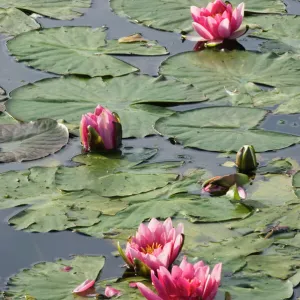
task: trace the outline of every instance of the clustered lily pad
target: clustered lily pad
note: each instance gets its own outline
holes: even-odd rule
[[[132,74],[118,78],[104,79],[99,77],[93,78],[82,78],[74,76],[42,80],[25,86],[15,90],[10,94],[11,98],[6,104],[7,110],[16,118],[20,120],[27,121],[33,120],[40,115],[58,120],[63,120],[74,128],[78,128],[81,115],[93,110],[98,103],[119,114],[121,120],[123,131],[123,137],[144,137],[144,136],[157,133],[153,128],[156,121],[161,117],[170,115],[174,112],[166,108],[156,106],[159,105],[171,105],[200,102],[206,100],[201,91],[190,85],[166,78],[162,76],[155,78],[144,75],[138,75]]]
[[[138,71],[138,69],[110,55],[114,54],[155,55],[164,55],[168,53],[165,48],[159,45],[154,41],[126,43],[121,43],[115,40],[106,41],[106,27],[97,28],[83,27],[58,27],[36,31],[32,31],[18,36],[7,43],[8,48],[18,61],[22,61],[35,68],[59,74],[75,74],[88,75],[92,77],[97,76],[119,76],[133,72]]]

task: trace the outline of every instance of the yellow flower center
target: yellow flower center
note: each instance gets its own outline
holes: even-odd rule
[[[151,244],[153,245],[147,245],[145,248],[141,247],[142,252],[146,254],[152,254],[154,251],[155,250],[162,247],[161,244],[160,244],[156,242],[156,243]]]

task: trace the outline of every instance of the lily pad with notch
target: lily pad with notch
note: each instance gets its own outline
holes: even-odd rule
[[[38,159],[54,153],[58,151],[68,143],[69,135],[68,130],[65,125],[57,123],[55,120],[49,119],[40,119],[36,121],[27,123],[5,124],[0,124],[0,145],[1,149],[0,156],[0,162],[13,162],[18,161],[20,162]]]

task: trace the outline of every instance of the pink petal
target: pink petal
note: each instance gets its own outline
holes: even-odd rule
[[[190,9],[191,14],[194,21],[197,22],[198,22],[198,19],[201,15],[201,9],[195,6],[191,6]]]
[[[70,272],[73,268],[70,266],[64,266],[61,270],[61,271],[66,272]]]
[[[181,251],[183,244],[183,235],[179,235],[178,237],[177,235],[175,242],[173,246],[173,249],[172,254],[170,260],[170,264],[172,264],[178,256],[180,251]]]
[[[214,39],[213,35],[204,27],[201,25],[197,23],[193,22],[192,24],[195,31],[202,37],[207,40],[211,40]]]
[[[233,11],[232,13],[231,24],[232,32],[236,31],[241,25],[243,20],[244,14],[244,7],[245,7],[244,3],[240,3]]]
[[[162,251],[157,258],[160,262],[161,265],[167,267],[165,268],[169,268],[170,264],[171,264],[170,261],[172,253],[173,247],[173,242],[168,242],[170,243],[165,244]]]
[[[219,24],[218,31],[221,38],[225,38],[229,37],[231,32],[230,29],[230,24],[229,19],[225,19]]]
[[[147,287],[143,284],[139,282],[138,281],[137,286],[144,297],[148,300],[165,300],[163,299],[157,295]]]
[[[94,286],[95,282],[95,280],[91,280],[87,279],[73,290],[73,293],[82,293],[86,291],[92,287]]]
[[[129,285],[130,288],[137,288],[137,282],[130,282]]]
[[[209,16],[209,17],[206,18],[206,27],[213,36],[215,36],[215,38],[219,36],[218,29],[218,25],[217,21],[213,18]]]
[[[89,150],[88,137],[88,130],[87,126],[88,126],[86,117],[83,115],[81,120],[80,127],[80,134],[81,142],[85,150],[87,151]]]
[[[163,283],[161,283],[159,279],[156,277],[154,271],[151,271],[151,279],[153,284],[155,288],[158,293],[158,295],[164,299],[168,299],[168,294],[164,287]]]
[[[105,292],[105,296],[110,298],[116,296],[118,297],[122,295],[120,294],[122,294],[120,290],[118,290],[110,286],[106,286],[105,290],[104,294]]]
[[[212,271],[211,276],[214,280],[215,279],[219,286],[221,279],[222,267],[222,263],[219,263],[215,265]]]
[[[217,14],[221,14],[225,11],[227,6],[226,3],[225,3],[221,0],[215,0],[213,3],[211,10],[211,14],[213,15]]]
[[[94,113],[96,116],[100,116],[102,112],[104,109],[104,107],[100,105],[98,105],[95,109]]]
[[[198,36],[186,35],[188,36],[181,36],[186,40],[200,42],[206,41],[207,40],[202,37]]]
[[[238,193],[241,199],[246,199],[246,192],[244,188],[242,187],[237,187]]]
[[[230,37],[228,38],[232,40],[233,40],[238,38],[243,35],[248,31],[248,27],[246,26],[241,26],[239,29],[232,33]]]

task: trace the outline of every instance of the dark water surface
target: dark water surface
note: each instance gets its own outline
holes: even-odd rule
[[[121,260],[113,257],[110,253],[116,249],[108,240],[102,240],[89,237],[70,232],[39,234],[28,233],[21,231],[16,231],[7,224],[7,219],[21,208],[14,208],[0,211],[0,290],[4,288],[7,278],[21,269],[30,267],[31,264],[41,261],[52,261],[58,258],[67,258],[72,254],[86,254],[105,255],[107,259],[106,265],[102,277],[119,276]],[[156,40],[168,49],[172,55],[192,49],[194,43],[188,42],[182,43],[179,34],[160,31],[137,25],[132,23],[127,20],[116,15],[110,10],[108,0],[94,0],[91,8],[86,10],[84,16],[72,21],[61,21],[44,18],[37,19],[43,27],[72,26],[90,26],[95,27],[108,26],[108,39],[117,38],[139,32],[143,34],[145,38]],[[125,146],[146,147],[156,147],[160,149],[156,160],[169,160],[180,159],[186,162],[184,168],[197,167],[205,167],[216,175],[226,174],[232,170],[221,166],[228,158],[219,156],[215,153],[190,149],[185,149],[179,145],[171,145],[167,139],[160,137],[151,137],[144,139],[134,139],[124,141]],[[55,77],[56,75],[34,70],[14,61],[9,55],[5,47],[6,37],[0,37],[1,44],[0,53],[0,86],[9,92],[16,88],[25,84],[49,77]],[[63,150],[56,154],[41,160],[23,163],[0,164],[0,172],[11,170],[19,170],[34,166],[47,166],[62,163],[70,166],[70,161],[73,156],[80,154],[81,149],[79,139],[74,137]],[[267,117],[261,127],[269,130],[300,135],[300,115],[287,116],[277,115]],[[159,66],[168,56],[154,57],[141,57],[117,56],[123,60],[139,68],[141,74],[157,75]],[[300,162],[300,144],[280,151],[264,153],[261,155],[262,159],[270,159],[276,157],[291,157]],[[257,51],[260,40],[246,37],[238,41],[248,50]],[[300,14],[300,2],[296,0],[285,0],[289,14]],[[192,109],[199,106],[189,105],[184,109]]]

